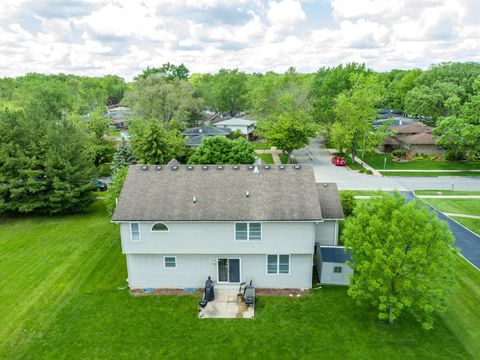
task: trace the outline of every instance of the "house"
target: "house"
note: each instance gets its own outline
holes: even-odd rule
[[[394,136],[387,137],[384,143],[384,152],[390,152],[396,149],[406,149],[410,156],[414,156],[418,154],[427,155],[433,155],[437,156],[441,154],[441,150],[436,145],[437,137],[432,134],[432,129],[431,127],[421,123],[411,124],[398,126],[394,126],[391,128],[395,134]]]
[[[196,127],[187,129],[181,134],[188,138],[187,139],[186,145],[190,147],[198,147],[204,138],[215,136],[227,136],[231,133],[229,129],[222,129],[211,126],[202,126],[200,127]]]
[[[103,117],[110,119],[109,125],[113,126],[118,129],[124,129],[128,127],[128,124],[132,114],[131,110],[129,108],[122,105],[116,105],[107,107],[107,113]]]
[[[253,136],[253,132],[255,128],[255,121],[249,119],[237,118],[233,118],[225,120],[215,123],[215,127],[225,129],[229,129],[233,132],[238,130],[243,135],[249,140]]]
[[[348,285],[349,283],[349,278],[353,273],[353,269],[345,263],[351,260],[351,254],[346,252],[344,246],[323,246],[319,244],[316,244],[315,261],[318,279],[321,284]]]
[[[336,185],[332,183],[316,184],[312,167],[303,165],[181,165],[174,161],[165,166],[146,166],[134,165],[130,167],[113,216],[113,222],[120,224],[122,250],[126,257],[129,288],[201,288],[209,275],[217,283],[237,284],[251,279],[257,288],[311,288],[315,244],[336,246],[338,239],[338,225],[344,216]]]

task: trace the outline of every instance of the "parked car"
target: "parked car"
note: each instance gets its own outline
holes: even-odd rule
[[[331,162],[336,166],[346,166],[346,162],[345,158],[344,158],[340,156],[334,156],[336,157],[332,157]]]
[[[106,191],[108,187],[107,188],[107,184],[97,179],[93,179],[92,182],[91,182],[95,189],[95,191]]]

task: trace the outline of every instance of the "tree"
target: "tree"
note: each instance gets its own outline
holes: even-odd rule
[[[235,140],[231,140],[225,137],[219,136],[215,136],[204,139],[200,145],[190,157],[188,161],[189,164],[252,164],[255,160],[255,152],[254,147],[243,138],[239,138]]]
[[[258,133],[266,139],[268,143],[280,149],[288,154],[289,160],[294,149],[300,149],[309,143],[309,138],[314,137],[318,128],[311,118],[309,110],[304,105],[301,96],[295,96],[300,93],[286,93],[279,102],[279,106],[277,112],[269,117],[258,122]]]
[[[198,92],[188,81],[179,79],[169,80],[159,74],[153,74],[144,79],[142,78],[136,81],[133,85],[132,89],[127,92],[125,96],[125,102],[130,106],[145,119],[156,119],[161,122],[167,123],[174,118],[179,121],[185,121],[196,116],[200,113],[203,107],[203,101],[200,97]]]
[[[130,129],[132,133],[131,142],[134,156],[141,162],[145,164],[165,164],[173,158],[182,159],[187,155],[186,140],[177,130],[166,130],[164,125],[155,120],[145,121],[138,120],[131,122]]]
[[[441,118],[433,132],[435,134],[440,136],[436,144],[445,148],[448,152],[447,157],[457,160],[464,158],[471,160],[476,160],[480,159],[480,125],[472,123],[468,120],[460,117],[451,116],[449,117]]]
[[[341,191],[340,194],[340,198],[344,214],[347,217],[351,215],[352,214],[356,204],[356,201],[354,197],[354,193],[351,191]]]
[[[336,125],[336,142],[347,148],[347,150],[351,151],[352,163],[355,163],[355,156],[361,139],[366,143],[374,139],[378,141],[377,137],[373,136],[373,121],[377,112],[377,106],[381,99],[382,90],[377,78],[373,75],[358,75],[352,81],[354,84],[351,90],[343,92],[336,97],[334,111],[336,120],[341,125]]]
[[[121,167],[115,174],[112,183],[109,187],[109,190],[106,197],[105,201],[107,210],[110,215],[112,215],[116,207],[118,196],[119,198],[124,183],[128,172],[128,167]]]
[[[176,80],[174,79],[187,80],[189,77],[189,71],[187,67],[183,63],[177,66],[169,63],[164,64],[159,68],[152,67],[148,67],[140,74],[135,77],[134,80],[146,79],[148,77],[154,74],[160,74],[168,80]]]
[[[54,121],[43,119],[34,119],[28,118],[25,112],[18,108],[7,107],[0,110],[0,167],[0,212],[19,213],[45,213],[49,214],[72,213],[85,210],[94,199],[91,192],[92,188],[91,182],[95,169],[92,163],[83,132],[74,124],[63,117]]]
[[[112,170],[113,176],[115,176],[117,172],[121,169],[129,166],[130,165],[135,163],[135,158],[133,155],[130,144],[124,139],[122,139],[118,146],[116,151],[113,157],[113,161]]]
[[[455,251],[451,247],[454,239],[446,223],[438,219],[434,213],[417,201],[407,203],[403,196],[397,192],[393,194],[385,194],[357,204],[352,215],[346,220],[343,235],[345,246],[352,254],[352,267],[354,272],[348,294],[359,302],[369,302],[378,308],[378,317],[392,324],[404,313],[410,313],[427,329],[432,329],[434,313],[446,310],[447,298],[453,284],[453,258]]]

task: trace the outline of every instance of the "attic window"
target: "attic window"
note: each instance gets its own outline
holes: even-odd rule
[[[152,227],[151,231],[154,232],[168,232],[169,230],[167,226],[163,223],[155,223]]]

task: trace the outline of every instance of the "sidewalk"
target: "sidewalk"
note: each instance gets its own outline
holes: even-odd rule
[[[423,172],[427,173],[432,172],[430,173],[439,172],[445,172],[449,173],[449,172],[453,173],[460,172],[480,172],[480,170],[475,169],[465,170],[436,170],[424,170],[420,169],[416,170],[396,169],[387,169],[385,170],[380,170],[378,171],[385,172]]]
[[[418,198],[427,199],[480,199],[480,195],[414,195]]]
[[[465,218],[480,219],[480,216],[474,215],[463,214],[451,213],[444,212],[445,215],[452,217],[461,217]]]

